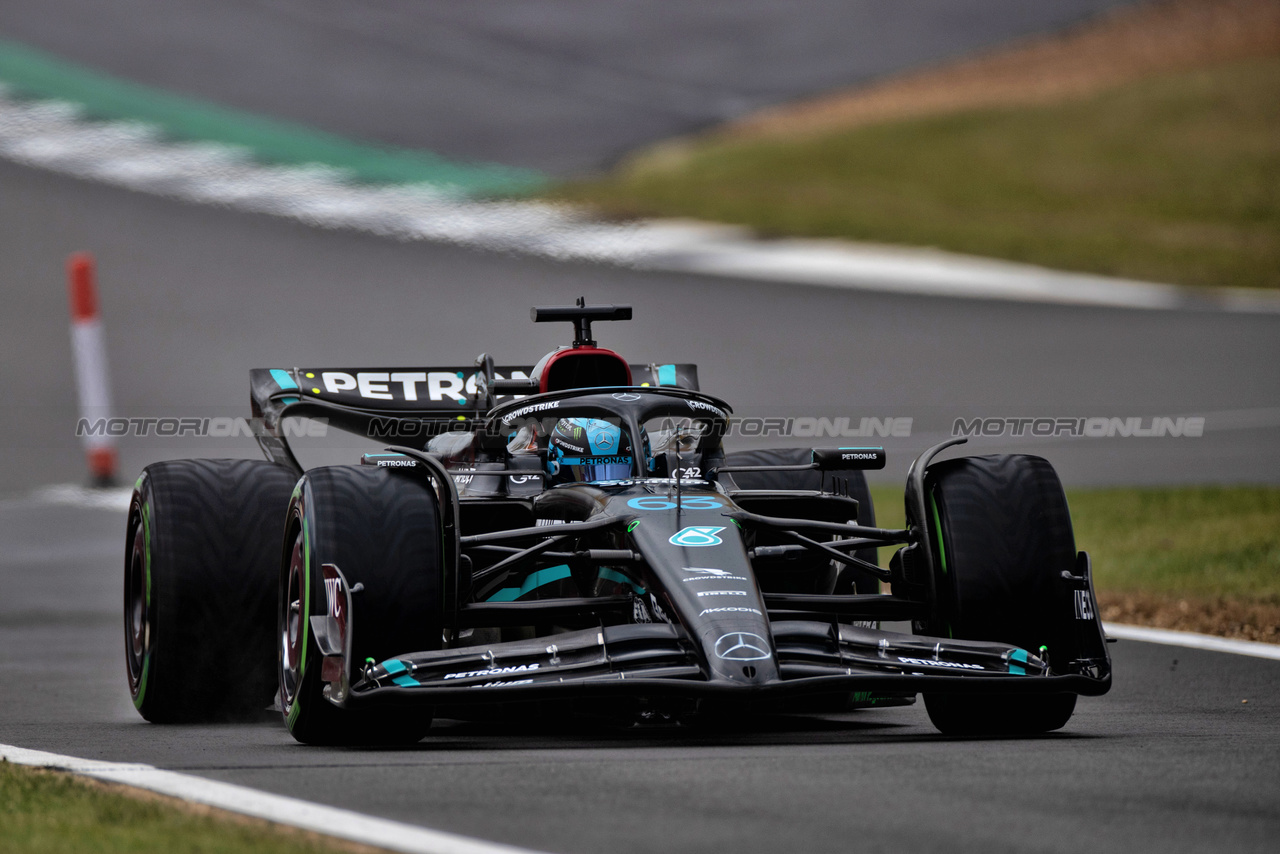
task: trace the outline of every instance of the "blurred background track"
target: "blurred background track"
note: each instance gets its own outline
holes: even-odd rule
[[[635,321],[601,328],[601,342],[636,360],[698,362],[704,389],[730,401],[740,415],[914,418],[910,438],[860,438],[885,443],[891,456],[884,478],[900,483],[912,454],[950,434],[955,417],[1205,416],[1204,437],[1029,440],[1005,436],[974,441],[977,451],[1025,450],[1050,457],[1070,486],[1275,481],[1280,477],[1280,316],[1190,311],[1153,311],[916,297],[565,263],[313,228],[291,220],[184,203],[0,162],[0,274],[8,309],[0,314],[0,393],[8,415],[0,424],[4,493],[82,479],[63,266],[68,248],[88,249],[98,256],[103,319],[119,416],[229,417],[248,416],[248,368],[305,365],[464,364],[485,350],[504,363],[531,362],[564,340],[564,330],[529,323],[528,306],[588,300],[635,304]],[[156,439],[122,439],[122,470],[129,479],[152,460],[188,456],[257,456],[251,440]]]
[[[87,0],[0,4],[0,36],[134,82],[384,145],[428,150],[452,158],[500,163],[567,175],[603,168],[634,148],[745,115],[753,110],[931,63],[1072,24],[1133,0],[1075,0],[1029,3],[1024,0],[744,0],[730,4],[712,2],[509,0],[479,3],[439,3],[414,0],[122,0],[108,4]]]

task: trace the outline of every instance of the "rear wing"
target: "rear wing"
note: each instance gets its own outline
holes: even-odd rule
[[[394,440],[395,444],[422,447],[432,435],[450,430],[473,429],[491,407],[475,365],[463,367],[419,367],[254,369],[250,370],[252,415],[256,436],[268,459],[301,470],[284,436],[283,421],[286,417],[326,418],[331,426],[372,438]],[[690,364],[643,364],[630,366],[634,385],[678,387],[698,392],[697,366]],[[495,366],[495,379],[530,379],[531,367]],[[494,394],[493,403],[523,396]]]

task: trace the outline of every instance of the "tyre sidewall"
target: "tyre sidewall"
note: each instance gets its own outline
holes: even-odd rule
[[[156,723],[247,719],[261,715],[275,693],[274,642],[268,627],[273,623],[275,553],[294,476],[289,470],[262,460],[180,460],[148,465],[134,486],[127,526],[124,588],[126,671],[131,697],[142,717]],[[132,635],[141,623],[142,655],[135,655]],[[133,600],[140,591],[144,601],[140,616]]]
[[[424,484],[385,470],[337,465],[310,471],[296,485],[290,504],[281,560],[277,622],[280,703],[288,729],[300,742],[316,744],[358,744],[417,740],[430,722],[430,710],[406,710],[403,727],[394,711],[357,713],[334,706],[325,696],[326,684],[320,678],[322,655],[311,630],[310,618],[328,611],[321,567],[328,562],[337,566],[350,586],[365,585],[353,598],[350,620],[353,676],[368,658],[380,662],[393,655],[441,648],[442,632],[439,510],[433,490]],[[294,545],[300,536],[302,553],[301,662],[292,695],[285,689],[288,667],[286,647],[290,566]]]
[[[1010,644],[1041,656],[1044,646],[1051,664],[1061,673],[1064,665],[1082,655],[1071,594],[1061,575],[1074,569],[1076,554],[1069,512],[1060,481],[1047,460],[1029,455],[1002,455],[949,460],[930,467],[925,481],[933,536],[939,622],[924,625],[927,635]],[[930,719],[941,732],[954,735],[1009,735],[1042,733],[1062,728],[1072,715],[1076,701],[1075,694],[1012,695],[926,694],[924,700]]]
[[[1044,644],[1055,659],[1064,662],[1080,655],[1070,592],[1061,575],[1074,570],[1076,555],[1070,517],[1062,487],[1050,464],[1041,458],[1022,454],[955,459],[930,467],[927,489],[932,521],[941,538],[935,560],[942,624],[927,627],[936,636],[991,641],[1015,645],[1034,653]]]

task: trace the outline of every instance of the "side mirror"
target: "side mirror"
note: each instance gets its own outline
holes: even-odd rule
[[[494,403],[495,364],[493,357],[486,353],[483,353],[475,359],[475,366],[477,373],[476,383],[478,396],[486,407],[492,407]]]

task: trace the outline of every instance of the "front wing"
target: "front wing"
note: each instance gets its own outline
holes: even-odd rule
[[[346,707],[415,702],[430,704],[469,704],[615,695],[701,698],[738,696],[749,701],[848,691],[906,694],[923,692],[1066,693],[1101,695],[1110,688],[1109,667],[1057,675],[1051,673],[1047,663],[1023,650],[1005,644],[932,638],[819,621],[777,621],[772,624],[773,652],[761,648],[759,636],[744,637],[741,647],[726,654],[743,662],[743,679],[708,679],[708,670],[679,627],[664,623],[610,626],[515,642],[408,654],[367,666],[346,684],[332,683],[330,700]],[[755,680],[751,661],[775,654],[779,665],[779,679],[762,682]]]

